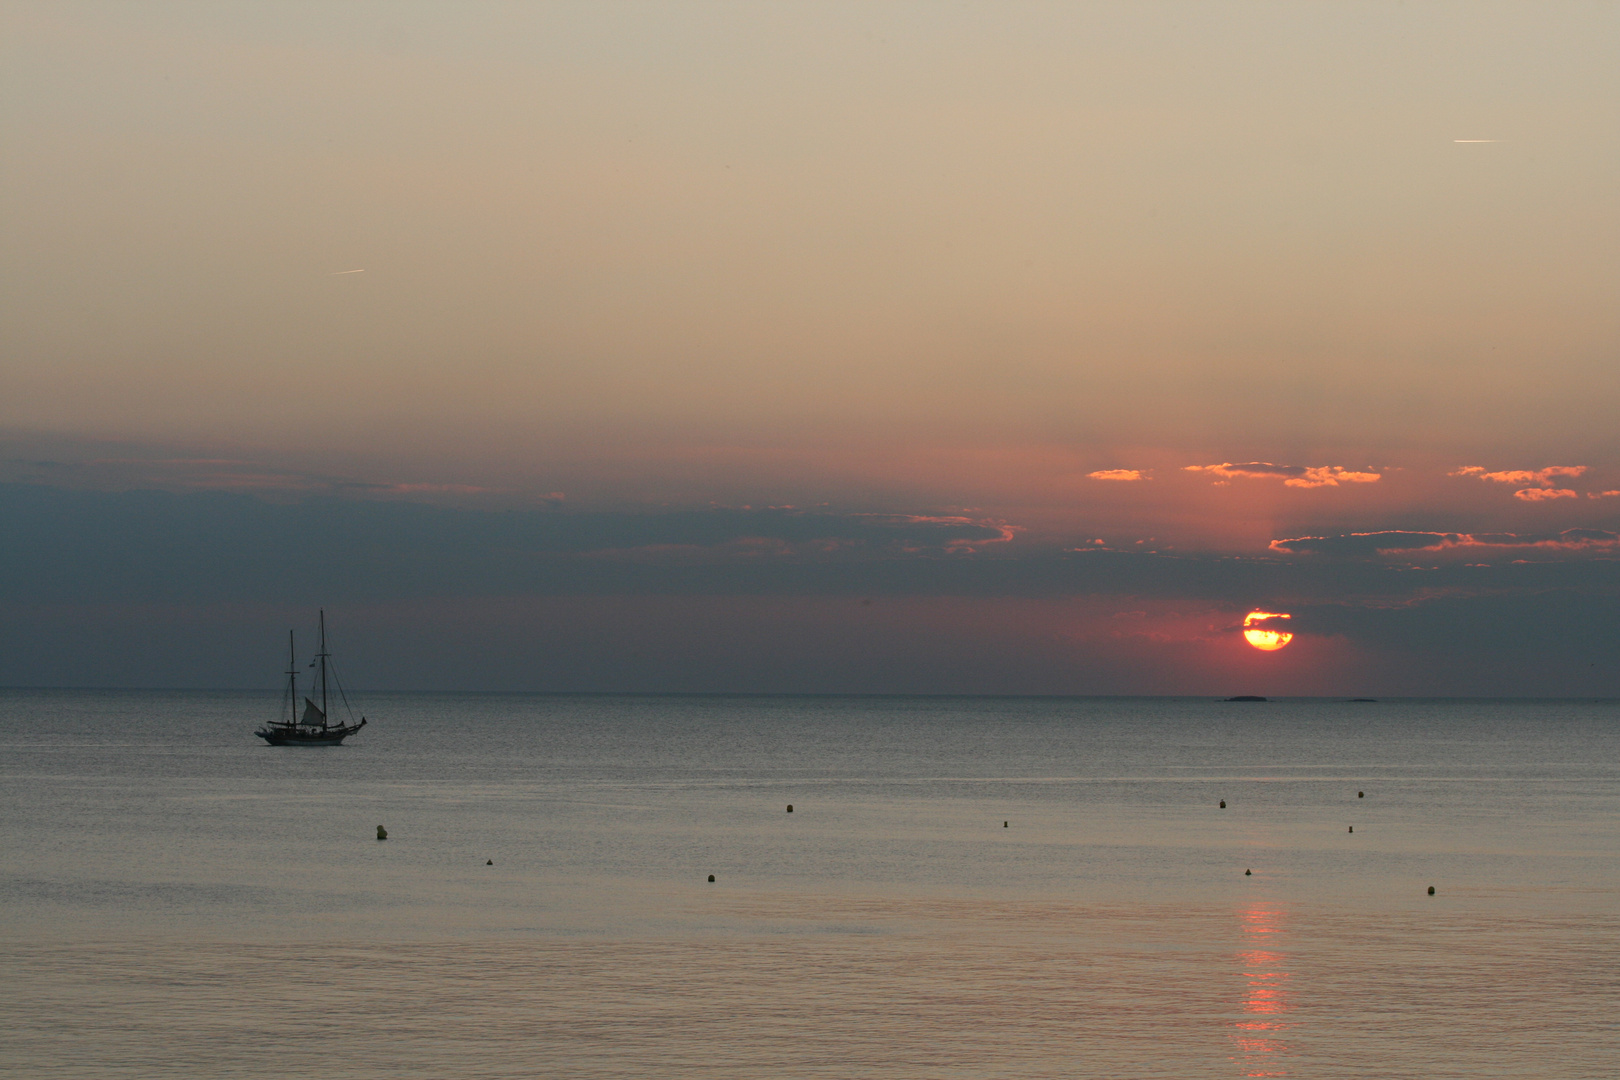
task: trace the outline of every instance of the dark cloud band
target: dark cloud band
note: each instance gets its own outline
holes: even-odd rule
[[[1389,531],[1291,538],[1271,541],[1270,548],[1278,553],[1346,558],[1370,558],[1393,554],[1470,549],[1482,554],[1492,549],[1543,553],[1549,555],[1586,554],[1620,547],[1620,534],[1598,529],[1573,528],[1554,534],[1526,535],[1510,533],[1453,533]]]

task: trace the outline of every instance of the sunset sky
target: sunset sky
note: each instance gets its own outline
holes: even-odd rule
[[[285,632],[325,605],[353,682],[402,689],[1620,696],[1620,6],[1593,3],[149,4],[0,6],[0,685],[275,686]],[[1248,611],[1290,613],[1288,646],[1265,652],[1243,643]]]

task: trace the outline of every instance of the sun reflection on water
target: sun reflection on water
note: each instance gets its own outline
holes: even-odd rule
[[[1255,906],[1239,911],[1245,949],[1237,954],[1240,974],[1246,983],[1241,1015],[1233,1024],[1232,1042],[1238,1053],[1231,1058],[1242,1067],[1246,1077],[1282,1077],[1287,1075],[1284,1059],[1289,1048],[1281,1036],[1291,1026],[1285,1018],[1292,1007],[1288,993],[1287,955],[1275,949],[1284,922],[1283,913],[1271,907]]]

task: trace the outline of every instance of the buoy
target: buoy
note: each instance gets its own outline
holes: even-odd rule
[[[1353,834],[1354,830],[1352,825],[1348,829],[1349,833]]]
[[[794,809],[792,804],[788,804],[786,808],[786,813],[793,813]]]
[[[486,865],[490,866],[494,865],[492,859],[486,861]]]
[[[1358,791],[1358,798],[1364,798],[1364,791]]]
[[[1009,822],[1005,820],[1004,821],[1004,828],[1008,828],[1009,826]]]
[[[1246,868],[1245,872],[1245,876],[1252,876],[1252,870]]]
[[[381,824],[376,828],[377,840],[382,841],[387,839],[387,831]]]
[[[1435,888],[1432,886],[1428,886],[1428,895],[1435,895]]]
[[[708,882],[713,883],[717,879],[712,874],[708,876]]]
[[[1219,801],[1219,808],[1224,809],[1226,808],[1226,804],[1224,800]]]

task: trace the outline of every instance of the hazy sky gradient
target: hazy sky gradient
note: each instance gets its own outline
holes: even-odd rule
[[[797,587],[753,575],[739,535],[700,544],[668,541],[671,513],[809,507],[839,528],[785,540],[756,519],[760,542],[865,549],[888,570],[831,570],[822,591],[879,594],[919,566],[973,561],[1048,567],[1082,549],[1195,562],[1151,587],[1058,573],[1041,602],[1067,596],[1093,643],[1138,591],[1161,597],[1164,619],[1234,558],[1280,567],[1351,558],[1384,566],[1555,560],[1558,597],[1612,604],[1607,541],[1556,541],[1569,529],[1620,529],[1619,397],[1620,8],[1609,4],[151,4],[7,4],[0,13],[0,481],[111,498],[81,512],[128,524],[111,492],[227,490],[320,516],[397,499],[438,504],[475,534],[508,512],[639,523],[611,543],[673,573],[701,547],[717,575],[689,596],[789,597]],[[1131,658],[1101,663],[1094,645],[1060,646],[1034,670],[1004,657],[978,680],[985,687],[1144,689],[1219,680],[1156,637],[1125,635]],[[1421,652],[1422,635],[1343,620],[1320,631],[1362,658],[1330,662],[1307,633],[1271,661],[1307,689],[1392,674],[1379,633]],[[1215,607],[1295,601],[1367,610],[1439,604],[1426,585],[1379,596],[1325,572],[1294,594],[1277,579]],[[12,551],[0,604],[114,604],[95,618],[117,625],[117,585],[91,574],[51,595],[24,583],[67,576]],[[659,686],[613,650],[651,625],[618,600],[600,611],[592,688]],[[825,612],[751,669],[814,690],[816,643],[851,631]],[[927,687],[930,617],[915,608],[914,643],[858,680],[824,671],[824,686]],[[872,519],[954,519],[1009,540],[937,550],[874,534]],[[510,570],[474,590],[482,600],[625,590],[556,566],[544,580]],[[471,604],[461,547],[445,566],[417,565],[397,601]],[[983,622],[954,607],[959,649],[983,648],[996,592],[943,575],[916,595],[981,597]],[[1504,579],[1447,581],[1445,597],[1551,596],[1503,569]],[[719,644],[686,664],[694,688],[727,689],[740,677]],[[1380,548],[1355,535],[1387,531],[1520,539]],[[508,630],[475,603],[458,618],[468,657]],[[1502,617],[1529,639],[1565,617],[1551,600]],[[1507,670],[1485,646],[1444,688],[1465,693],[1473,672]],[[491,685],[551,685],[515,660],[487,675]],[[310,582],[289,571],[284,602],[320,602]],[[245,587],[208,603],[278,603]]]

